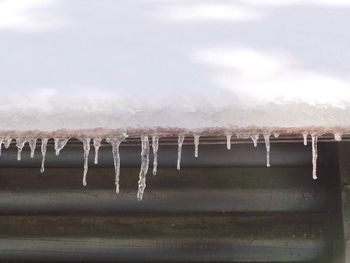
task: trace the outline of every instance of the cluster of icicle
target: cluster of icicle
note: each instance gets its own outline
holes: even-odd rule
[[[149,166],[149,156],[150,150],[149,135],[141,135],[141,166],[139,175],[137,199],[142,200],[146,185],[146,177]],[[113,160],[114,164],[116,193],[119,194],[120,161],[119,146],[128,136],[124,133],[117,136],[105,138],[106,142],[110,143],[112,147]],[[83,184],[85,187],[87,184],[88,160],[90,150],[90,145],[92,140],[95,151],[94,163],[98,165],[98,154],[103,138],[93,138],[83,137],[78,139],[82,142],[84,151],[84,161]],[[317,179],[317,174],[316,170],[317,166],[317,138],[323,134],[303,132],[303,137],[304,145],[307,145],[307,138],[309,134],[311,135],[312,149],[313,179]],[[15,138],[18,151],[17,160],[21,160],[21,152],[27,141],[30,148],[30,157],[33,158],[38,138]],[[156,175],[157,172],[159,137],[158,135],[153,135],[151,140],[152,144],[151,145],[153,153],[153,175]],[[270,138],[272,134],[276,139],[280,134],[271,132],[262,134],[265,143],[266,151],[266,163],[267,167],[270,167]],[[40,138],[41,142],[41,147],[42,159],[40,172],[44,174],[45,168],[45,158],[47,145],[49,138]],[[54,138],[54,148],[57,157],[70,138]],[[179,134],[178,139],[177,168],[179,171],[181,167],[181,160],[182,146],[185,138],[185,134]],[[251,138],[253,142],[254,147],[257,147],[260,134],[246,134],[238,133],[237,138],[247,139]],[[194,145],[194,156],[198,158],[198,152],[200,135],[193,135]],[[5,148],[9,148],[13,138],[2,138],[0,141],[0,156],[1,154],[1,145],[4,144]],[[227,142],[227,149],[231,150],[231,142],[232,134],[226,134]],[[334,137],[336,141],[342,141],[342,133],[334,133]]]

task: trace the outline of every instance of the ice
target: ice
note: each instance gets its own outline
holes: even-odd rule
[[[86,181],[88,169],[88,159],[90,150],[90,146],[91,138],[81,138],[78,140],[82,141],[83,145],[84,153],[84,164],[83,181],[83,186],[86,186],[87,184],[87,179]]]
[[[43,173],[44,173],[45,169],[45,164],[46,152],[47,148],[48,138],[41,138],[41,147],[42,159],[40,172]]]
[[[112,145],[112,150],[114,167],[115,171],[115,179],[116,193],[119,194],[119,187],[120,167],[120,157],[119,148],[120,144],[124,141],[127,136],[126,134],[122,134],[116,137],[108,138],[105,140]]]
[[[269,167],[270,167],[270,134],[265,134],[263,135],[264,137],[266,149],[266,166]]]
[[[280,135],[280,133],[276,132],[273,133],[274,138],[278,138]]]
[[[101,147],[102,138],[94,138],[93,141],[95,151],[95,155],[94,162],[95,165],[98,164],[98,156],[100,145]]]
[[[232,135],[228,134],[227,136],[226,134],[227,144],[227,149],[230,150],[231,148],[231,139]]]
[[[253,142],[255,148],[256,147],[257,147],[258,140],[259,138],[259,134],[255,134],[251,135],[251,138]]]
[[[158,158],[159,139],[159,137],[154,135],[153,137],[152,135],[152,141],[153,157],[153,175],[155,175],[157,174]]]
[[[198,151],[199,143],[200,136],[198,135],[194,135],[194,142],[195,148],[194,155],[197,159],[198,155]]]
[[[178,138],[178,148],[177,163],[177,170],[180,170],[181,169],[180,165],[181,163],[182,147],[184,140],[185,136],[183,135],[179,135]]]
[[[337,141],[342,141],[342,133],[334,133],[334,139]]]
[[[317,178],[317,159],[318,155],[317,150],[317,145],[318,135],[314,133],[312,135],[311,133],[312,143],[312,163],[313,167],[312,174],[313,179],[316,180]]]
[[[16,145],[18,149],[17,161],[18,160],[19,162],[21,159],[21,153],[24,146],[27,141],[27,139],[25,138],[16,138]]]
[[[307,145],[307,140],[308,134],[309,133],[305,132],[301,135],[303,135],[303,142],[306,147]]]
[[[145,188],[146,188],[146,176],[148,171],[149,165],[149,138],[147,135],[143,135],[142,137],[141,135],[141,148],[142,146],[141,155],[141,166],[139,176],[138,187],[137,200],[140,201],[142,200]]]
[[[30,158],[34,158],[35,151],[37,142],[37,138],[29,138],[28,141],[30,149]]]
[[[2,148],[3,138],[0,138],[0,155],[1,157],[1,152]]]
[[[3,143],[6,149],[8,149],[13,139],[8,137],[4,138],[3,139]]]
[[[57,156],[58,156],[60,152],[64,147],[67,143],[69,139],[70,138],[54,138],[54,147],[56,155]]]

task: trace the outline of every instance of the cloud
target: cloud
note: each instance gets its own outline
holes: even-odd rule
[[[68,23],[67,18],[64,17],[54,12],[53,12],[51,8],[57,6],[57,1],[53,0],[2,0],[0,3],[0,30],[15,31],[25,33],[43,32],[55,30],[64,26]]]

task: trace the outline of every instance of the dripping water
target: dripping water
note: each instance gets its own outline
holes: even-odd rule
[[[23,138],[16,138],[16,145],[18,149],[17,160],[20,161],[21,159],[21,153],[24,146],[27,141],[27,139]]]
[[[335,141],[342,141],[342,133],[334,133],[334,137]]]
[[[54,147],[56,155],[57,156],[58,156],[60,152],[64,147],[67,143],[69,139],[70,138],[54,138]]]
[[[149,138],[147,135],[143,135],[142,137],[141,135],[141,149],[142,147],[141,154],[141,166],[139,176],[138,187],[137,200],[140,201],[142,200],[145,188],[146,188],[146,176],[148,171],[149,165]]]
[[[44,173],[45,169],[45,164],[46,152],[48,140],[48,138],[41,138],[41,147],[42,159],[40,172],[43,173]]]
[[[157,136],[152,136],[152,142],[153,158],[153,175],[155,175],[157,174],[158,158],[159,139],[159,137]]]
[[[307,141],[308,133],[305,132],[301,135],[303,135],[303,142],[306,147],[307,145]]]
[[[194,142],[195,148],[194,155],[197,159],[198,155],[198,151],[199,143],[200,136],[198,135],[194,135]]]
[[[317,178],[317,159],[318,155],[317,150],[317,145],[318,135],[313,133],[312,135],[311,133],[312,143],[312,163],[313,167],[312,176],[315,181]]]
[[[180,165],[181,161],[182,150],[182,146],[184,141],[185,136],[183,135],[179,135],[178,138],[178,147],[177,162],[177,170],[180,170],[181,169]]]
[[[253,142],[255,148],[256,147],[257,147],[258,140],[259,138],[259,134],[253,134],[255,135],[251,135],[251,138]]]
[[[231,148],[231,139],[232,135],[226,135],[227,143],[227,149],[230,150]]]
[[[107,138],[106,141],[112,145],[112,150],[114,167],[115,171],[115,179],[116,193],[119,194],[119,186],[120,168],[120,158],[119,147],[122,141],[124,141],[127,136],[126,134],[122,134],[121,136],[117,137]]]
[[[30,158],[34,158],[35,151],[37,142],[37,138],[31,138],[29,139],[28,140],[28,141],[30,149]]]
[[[90,150],[90,146],[91,138],[81,138],[78,140],[82,141],[83,145],[84,153],[84,164],[83,181],[83,186],[85,186],[87,185],[87,181],[88,163],[88,159]]]
[[[102,138],[94,138],[93,141],[95,151],[95,155],[94,162],[95,165],[98,164],[98,156],[100,145],[101,147]]]
[[[265,134],[262,136],[264,136],[266,151],[266,166],[269,167],[270,167],[270,134]]]

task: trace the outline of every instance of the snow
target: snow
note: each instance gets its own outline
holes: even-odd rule
[[[306,1],[202,0],[124,0],[116,1],[78,0],[73,2],[66,0],[4,0],[0,4],[0,89],[2,100],[0,107],[0,130],[5,135],[22,132],[21,136],[42,132],[53,135],[60,131],[60,136],[64,137],[64,131],[104,129],[135,129],[174,128],[197,130],[212,128],[236,129],[254,126],[270,129],[324,127],[331,129],[350,126],[349,112],[350,106],[350,55],[348,51],[350,33],[347,26],[350,22],[350,5],[348,1],[310,0]]]

